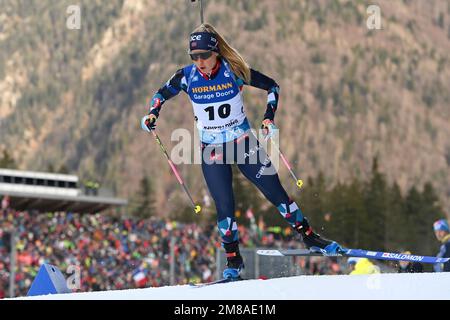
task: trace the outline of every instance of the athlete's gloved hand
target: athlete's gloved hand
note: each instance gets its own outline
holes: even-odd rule
[[[268,119],[264,119],[262,122],[261,128],[263,131],[264,139],[266,140],[273,137],[277,132],[278,134],[278,129],[274,123],[273,120]]]
[[[141,125],[142,129],[148,132],[151,132],[151,130],[154,130],[156,126],[156,121],[157,117],[153,114],[148,114],[141,119]]]

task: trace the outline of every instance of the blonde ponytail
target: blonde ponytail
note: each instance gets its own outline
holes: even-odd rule
[[[218,41],[219,52],[222,57],[229,63],[231,69],[236,76],[242,79],[247,83],[250,83],[251,77],[250,68],[249,66],[238,52],[237,50],[230,46],[227,42],[216,30],[213,26],[207,23],[203,23],[192,32],[207,32],[211,33],[215,35]]]

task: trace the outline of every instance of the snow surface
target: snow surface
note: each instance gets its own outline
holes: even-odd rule
[[[118,290],[95,292],[60,294],[30,297],[20,297],[15,299],[97,300],[229,300],[312,300],[320,299],[324,300],[347,299],[355,300],[400,299],[424,300],[433,299],[446,300],[450,299],[450,273],[424,273],[420,274],[377,274],[373,275],[301,276],[263,280],[248,280],[224,284],[220,284],[199,288],[194,288],[188,285],[170,286],[153,288]]]

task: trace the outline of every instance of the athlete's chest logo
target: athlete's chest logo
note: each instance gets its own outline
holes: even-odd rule
[[[233,86],[232,82],[225,82],[227,83],[211,85],[207,85],[195,87],[192,88],[192,92],[195,93],[204,93],[220,91],[225,90],[232,88],[233,88]]]

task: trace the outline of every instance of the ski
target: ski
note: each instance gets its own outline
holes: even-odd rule
[[[433,264],[438,263],[444,263],[450,260],[450,258],[441,258],[430,256],[424,256],[396,253],[364,250],[360,249],[348,249],[344,252],[336,254],[327,254],[324,252],[316,251],[312,251],[308,249],[285,249],[275,250],[269,249],[267,250],[257,250],[257,255],[272,256],[316,256],[339,257],[361,257],[371,259],[399,261],[410,261],[424,263],[429,263]]]
[[[228,278],[224,278],[222,279],[221,279],[209,282],[201,283],[194,283],[190,282],[189,285],[194,288],[198,288],[212,285],[219,284],[234,282],[238,281],[242,281],[245,279],[233,280]]]

